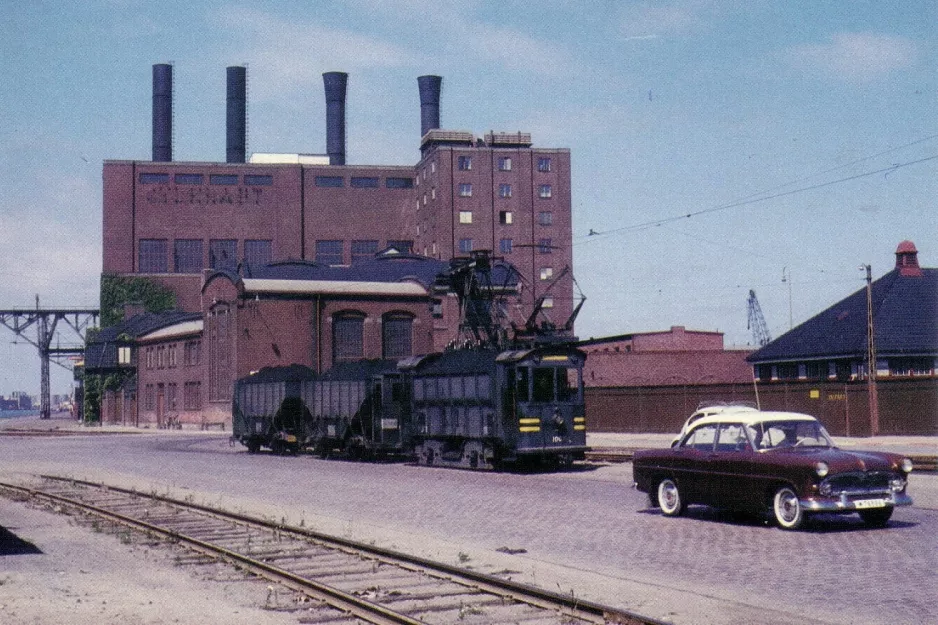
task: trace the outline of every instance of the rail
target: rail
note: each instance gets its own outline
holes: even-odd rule
[[[465,622],[512,622],[536,617],[560,623],[615,623],[623,625],[661,625],[658,621],[566,595],[457,567],[341,538],[170,497],[55,476],[42,476],[45,481],[40,489],[0,483],[0,490],[81,510],[185,546],[203,556],[219,559],[317,600],[341,612],[337,622],[349,614],[370,623]],[[332,617],[319,615],[316,622],[328,622]]]

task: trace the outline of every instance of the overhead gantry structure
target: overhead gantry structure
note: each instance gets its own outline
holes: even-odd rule
[[[44,309],[40,308],[38,295],[35,309],[22,309],[0,310],[0,323],[25,341],[38,349],[41,363],[40,415],[44,420],[51,417],[50,374],[49,369],[52,358],[61,366],[70,368],[59,359],[83,355],[87,329],[98,326],[99,309],[82,309],[64,308]],[[51,345],[60,321],[76,335],[75,343]],[[36,326],[35,339],[26,331]]]

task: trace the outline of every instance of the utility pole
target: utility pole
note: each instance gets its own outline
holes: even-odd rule
[[[878,397],[876,383],[876,357],[872,299],[872,284],[871,265],[860,265],[866,271],[867,311],[867,352],[866,356],[867,364],[868,399],[869,403],[871,437],[879,434],[879,422]]]
[[[787,270],[787,267],[783,267],[782,278],[782,283],[787,283],[788,289],[789,317],[789,330],[793,329],[792,301],[792,283],[790,270]]]

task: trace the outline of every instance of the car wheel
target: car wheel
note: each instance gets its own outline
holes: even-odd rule
[[[659,483],[657,493],[658,504],[664,515],[669,516],[680,516],[686,509],[686,504],[683,500],[678,486],[672,479],[664,479]]]
[[[788,530],[795,530],[801,527],[805,518],[805,514],[796,493],[790,488],[786,486],[781,488],[776,491],[773,501],[773,509],[775,520],[781,528]]]
[[[859,514],[865,524],[870,527],[885,527],[892,515],[894,508],[892,507],[880,508],[882,509],[866,510],[860,511]]]

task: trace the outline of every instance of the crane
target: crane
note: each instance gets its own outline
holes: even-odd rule
[[[754,341],[760,347],[764,346],[771,341],[771,337],[754,290],[750,290],[748,298],[748,319],[747,328],[752,331]]]

